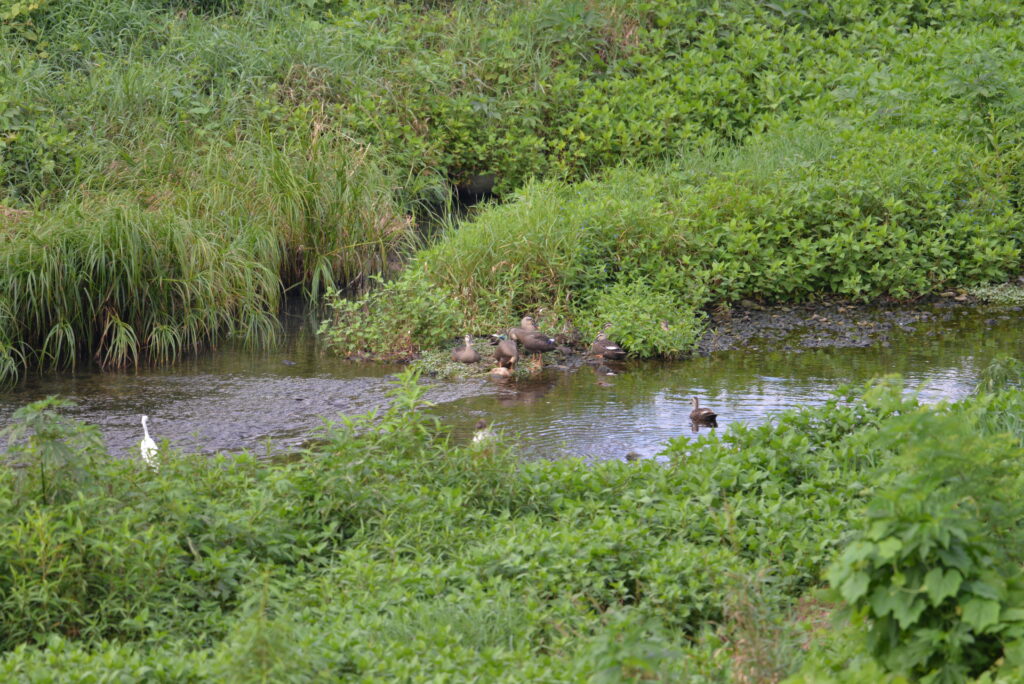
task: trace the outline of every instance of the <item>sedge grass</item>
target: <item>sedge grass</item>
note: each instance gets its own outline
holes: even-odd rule
[[[164,176],[169,157],[157,148],[119,183],[133,189],[107,193],[102,199],[68,203],[35,213],[7,226],[7,248],[0,257],[0,307],[2,311],[0,380],[9,381],[29,367],[66,369],[88,355],[107,368],[136,364],[145,359],[166,362],[231,336],[257,346],[273,343],[277,333],[276,315],[283,290],[298,285],[315,301],[328,285],[359,291],[411,242],[411,225],[392,202],[380,170],[363,150],[325,134],[318,139],[256,137],[177,164],[172,175]],[[172,178],[157,186],[153,179]]]

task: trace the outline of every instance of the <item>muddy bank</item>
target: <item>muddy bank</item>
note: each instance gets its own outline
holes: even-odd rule
[[[990,305],[955,291],[910,302],[885,300],[868,303],[854,303],[847,300],[825,300],[808,303],[767,305],[745,300],[735,306],[710,313],[707,327],[693,355],[705,357],[717,352],[732,351],[797,352],[822,349],[889,348],[894,335],[911,333],[922,324],[936,324],[985,311],[989,317],[982,322],[987,328],[1018,315],[1023,307]],[[568,340],[564,334],[558,351],[545,355],[547,370],[570,372],[589,366],[601,371],[617,372],[625,366],[624,362],[607,361],[590,355],[588,342],[576,332]],[[427,376],[445,379],[486,374],[493,365],[493,347],[480,340],[474,343],[481,356],[480,362],[466,366],[448,361],[448,352],[440,350],[423,355],[418,363]],[[526,379],[534,374],[523,367],[513,379]],[[462,339],[452,341],[453,347]]]
[[[949,321],[959,316],[974,313],[979,305],[977,301],[964,295],[949,293],[912,302],[879,302],[860,304],[847,301],[824,301],[804,304],[764,305],[745,300],[733,308],[712,313],[707,330],[699,342],[697,353],[705,356],[714,352],[741,349],[797,352],[810,349],[833,348],[888,347],[894,333],[913,331],[920,323]],[[990,326],[999,320],[1007,320],[1022,307],[1003,307],[993,310],[992,318],[984,322]]]

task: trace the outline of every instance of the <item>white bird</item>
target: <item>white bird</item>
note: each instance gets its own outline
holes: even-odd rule
[[[473,439],[473,444],[483,444],[491,441],[495,439],[495,435],[485,420],[480,419],[475,426],[475,431]]]
[[[146,464],[154,470],[158,468],[158,449],[157,445],[148,432],[147,422],[148,420],[148,415],[142,415],[141,421],[144,431],[144,437],[141,441],[140,446],[140,451],[141,457]]]

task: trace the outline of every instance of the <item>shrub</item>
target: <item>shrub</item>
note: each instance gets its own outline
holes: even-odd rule
[[[1023,454],[1005,439],[977,436],[958,418],[917,414],[896,422],[887,429],[906,443],[904,459],[914,467],[871,501],[864,525],[828,571],[829,583],[855,610],[869,616],[868,641],[870,652],[892,671],[944,682],[964,681],[1004,662],[1011,666],[1024,664],[1024,581],[1017,562],[1020,550],[1015,523],[1020,514],[1014,487],[1006,480]]]
[[[460,330],[461,318],[457,304],[414,271],[407,271],[400,279],[388,283],[357,300],[346,299],[337,291],[328,291],[326,302],[331,311],[331,318],[321,324],[319,332],[329,348],[342,355],[380,359],[408,359],[421,348],[437,346],[453,337]]]

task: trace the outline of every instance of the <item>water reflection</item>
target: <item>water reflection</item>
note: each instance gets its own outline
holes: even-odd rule
[[[431,411],[454,429],[456,439],[470,440],[475,423],[483,417],[497,431],[513,436],[523,457],[556,458],[571,454],[598,459],[654,456],[670,438],[695,434],[689,418],[693,395],[718,413],[718,428],[698,427],[698,431],[727,428],[734,421],[757,423],[786,408],[823,403],[839,385],[864,382],[878,374],[899,373],[929,402],[960,397],[971,391],[979,370],[998,352],[1024,357],[1018,315],[964,315],[950,322],[921,326],[916,333],[900,333],[888,347],[813,350],[797,353],[771,349],[749,352],[726,352],[678,363],[640,362],[605,364],[606,369],[586,367],[573,374],[550,368],[529,381],[496,382],[484,377],[452,382],[434,382],[427,398],[438,405]],[[137,454],[140,414],[149,414],[151,433],[183,449],[206,451],[247,447],[261,451],[265,441],[284,446],[298,444],[324,417],[360,413],[385,406],[388,377],[400,367],[354,364],[319,355],[309,334],[293,334],[280,352],[259,354],[227,350],[206,354],[172,368],[101,374],[89,372],[34,378],[0,397],[0,425],[4,425],[17,407],[50,394],[61,394],[79,404],[70,414],[99,426],[114,453]]]

